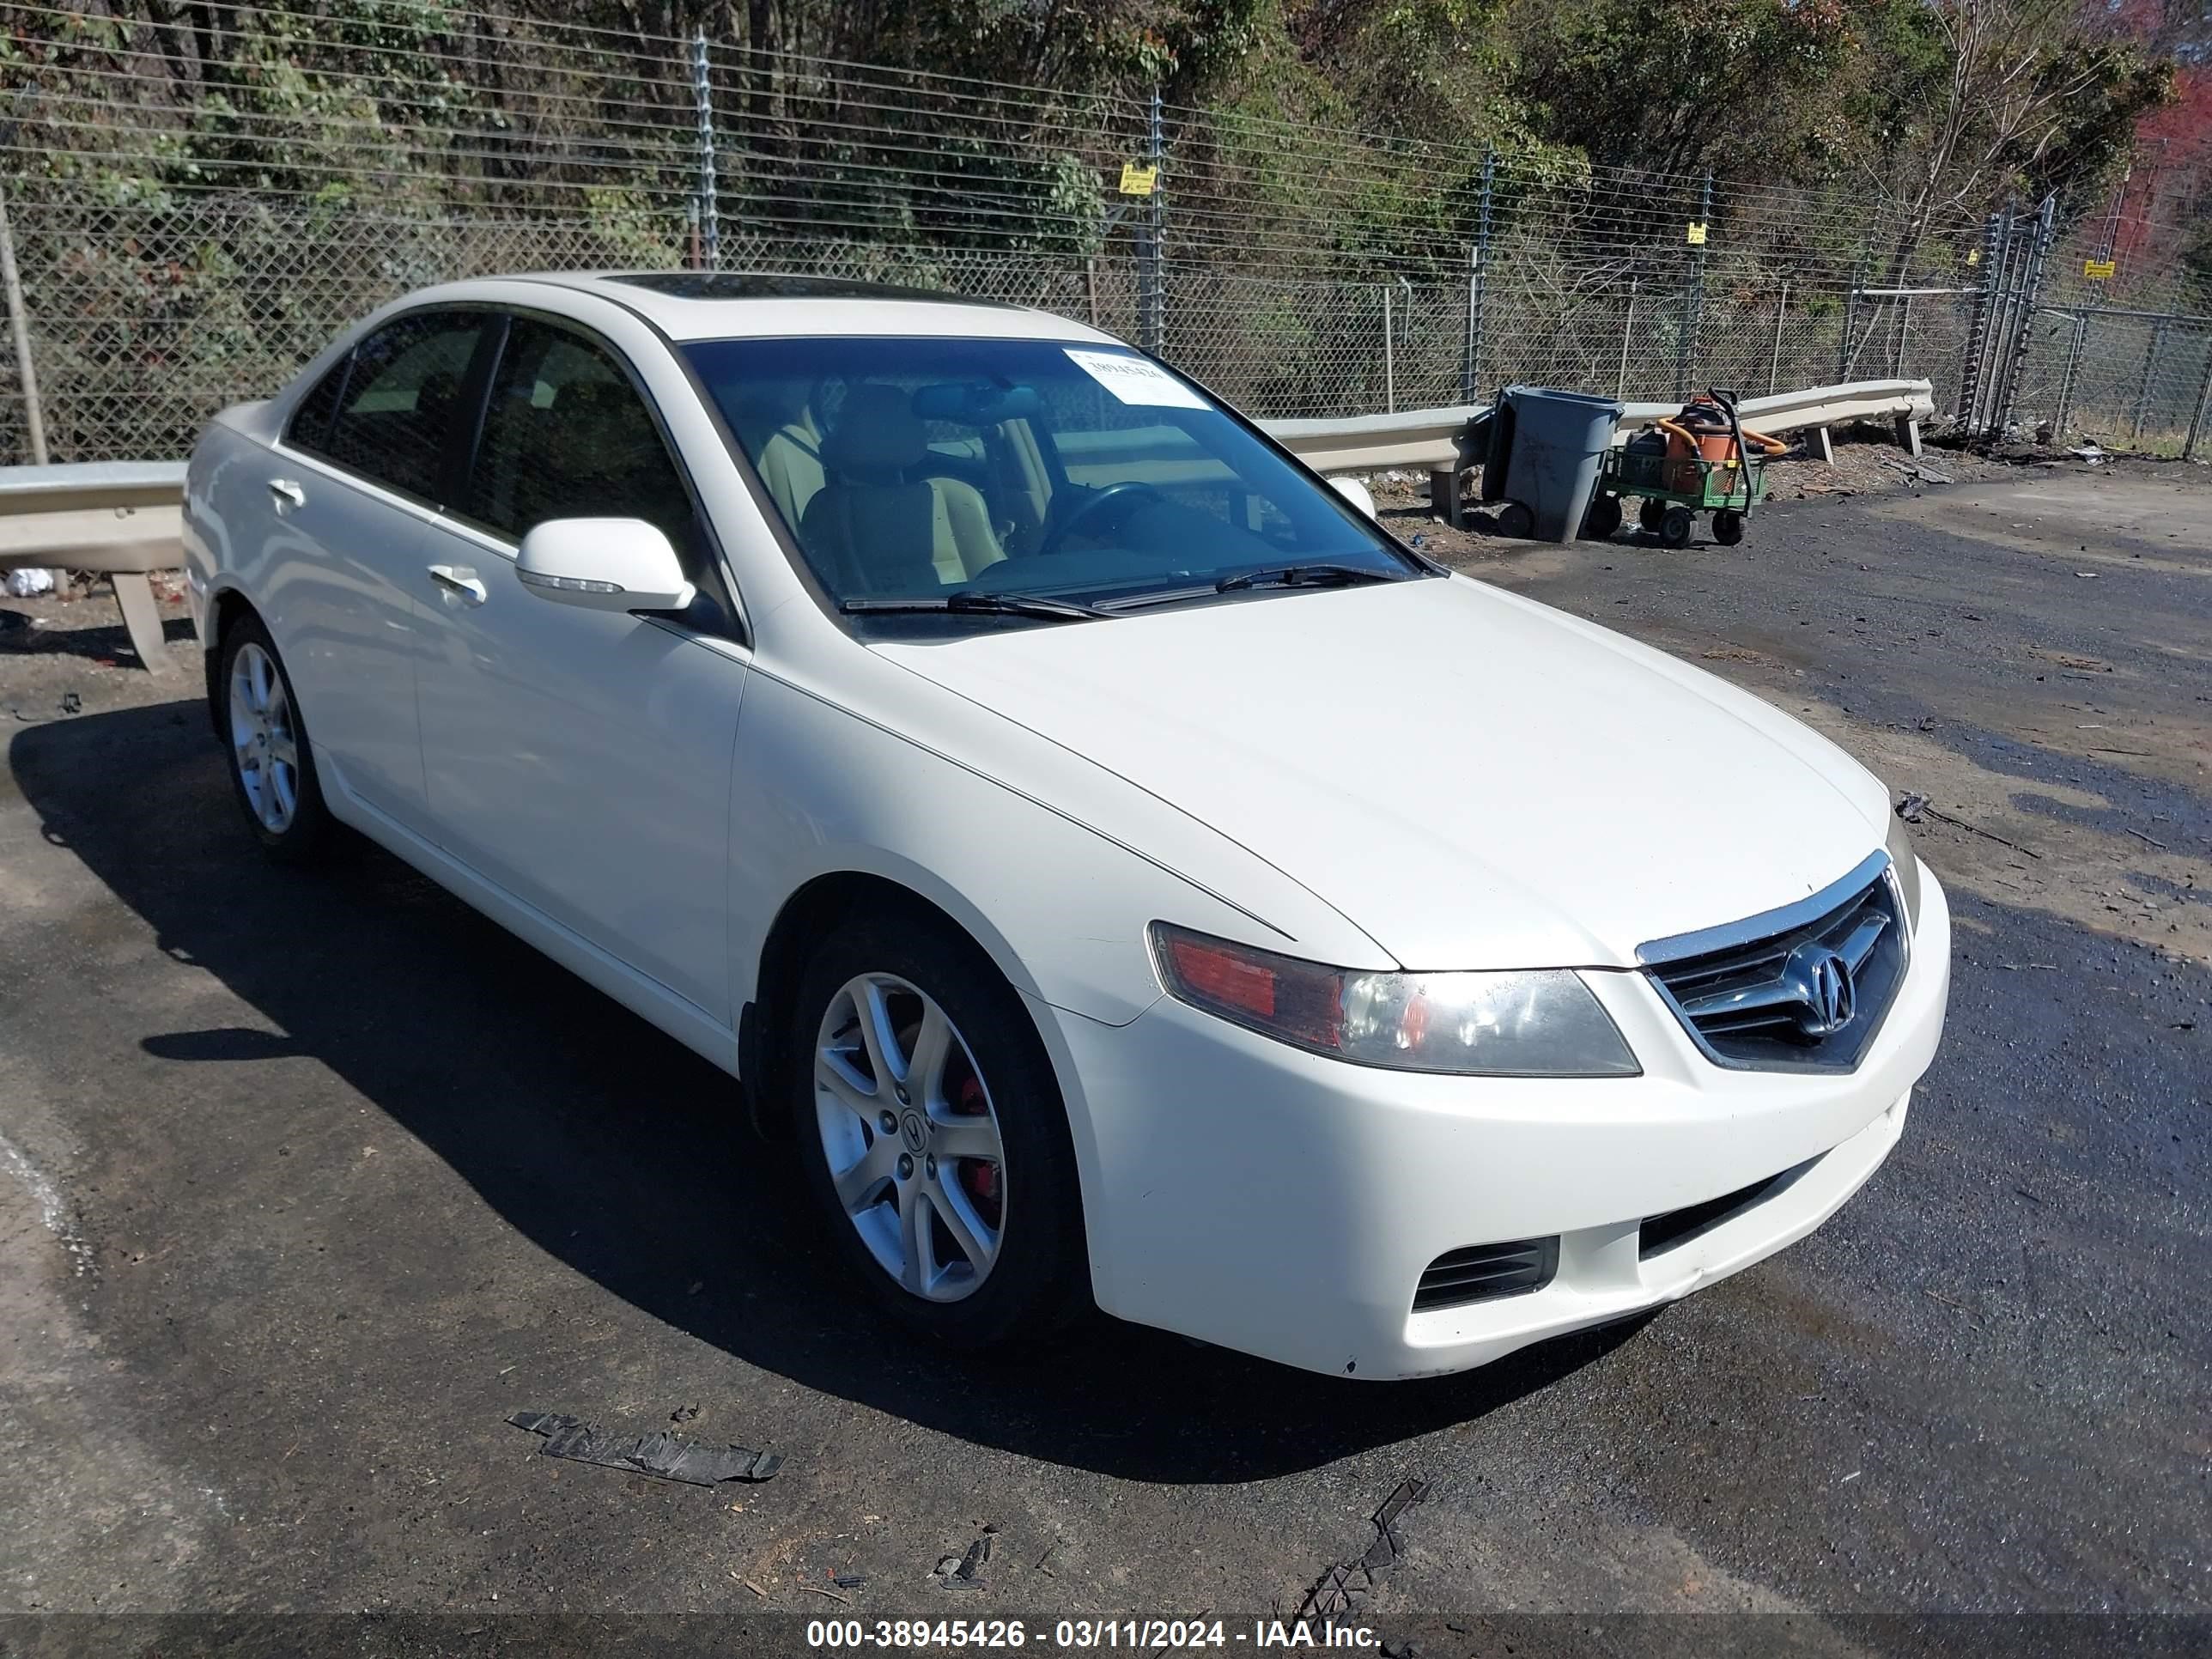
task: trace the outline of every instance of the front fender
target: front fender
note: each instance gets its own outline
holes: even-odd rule
[[[1115,1025],[1133,1019],[1160,995],[1146,931],[1154,918],[1237,938],[1261,931],[1246,897],[1201,885],[1174,869],[1160,853],[1125,845],[1057,808],[773,677],[757,672],[740,726],[732,785],[731,911],[732,982],[739,1005],[755,997],[763,943],[785,900],[811,879],[851,871],[893,881],[939,906],[969,932],[1018,990],[1054,1006]],[[1269,924],[1291,933],[1317,957],[1370,951],[1374,948],[1310,895],[1293,917],[1280,912],[1303,894],[1283,895],[1280,874],[1252,858],[1252,889],[1269,895]]]

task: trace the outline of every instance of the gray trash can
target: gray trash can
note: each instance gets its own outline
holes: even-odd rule
[[[1528,533],[1537,538],[1565,543],[1578,534],[1605,455],[1625,407],[1616,399],[1547,388],[1516,386],[1502,392],[1492,451],[1506,450],[1503,476],[1493,488],[1486,466],[1482,493],[1485,500],[1508,499],[1526,507],[1534,522]],[[1501,523],[1517,516],[1509,510]]]

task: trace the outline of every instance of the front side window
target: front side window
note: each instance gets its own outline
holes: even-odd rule
[[[306,447],[379,483],[434,505],[438,503],[450,417],[456,410],[484,321],[478,314],[443,313],[404,316],[368,337],[356,348],[326,434],[319,444],[295,423],[295,435]]]
[[[823,587],[850,608],[974,593],[1069,601],[1109,608],[1214,597],[1222,582],[1266,571],[1327,572],[1338,579],[1389,580],[1421,574],[1419,567],[1337,496],[1171,372],[1129,349],[1042,341],[904,337],[753,338],[695,343],[684,350]]]
[[[576,334],[527,319],[514,320],[493,383],[471,483],[467,516],[517,541],[538,524],[561,518],[641,518],[661,528],[689,564],[701,551],[691,501],[650,412],[616,360],[595,344]]]

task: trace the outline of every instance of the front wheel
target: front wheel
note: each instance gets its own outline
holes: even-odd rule
[[[1679,550],[1689,546],[1694,529],[1694,515],[1688,508],[1677,505],[1668,507],[1662,519],[1658,532],[1662,544],[1670,549]]]
[[[1603,540],[1610,538],[1619,529],[1623,520],[1623,508],[1619,496],[1602,493],[1595,497],[1588,509],[1582,534],[1585,539]]]
[[[319,855],[330,847],[334,826],[322,798],[313,750],[290,681],[264,625],[250,615],[235,623],[224,635],[218,666],[222,731],[234,793],[252,830],[270,856],[283,862],[303,862]]]
[[[1712,517],[1711,526],[1717,543],[1732,546],[1741,543],[1744,534],[1744,516],[1738,511],[1724,509],[1715,512]]]
[[[1527,538],[1534,534],[1534,520],[1532,510],[1527,505],[1518,502],[1508,502],[1499,511],[1496,522],[1499,532],[1505,536],[1518,538]]]
[[[1079,1191],[1064,1106],[1048,1058],[1020,999],[982,951],[948,927],[917,915],[848,922],[823,939],[809,955],[793,1000],[786,1049],[800,1155],[836,1252],[882,1307],[909,1327],[961,1347],[980,1348],[1046,1333],[1090,1306]]]

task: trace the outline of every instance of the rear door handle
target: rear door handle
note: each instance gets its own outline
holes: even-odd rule
[[[488,598],[488,590],[471,568],[434,563],[428,568],[430,577],[443,588],[461,597],[471,604],[482,605]]]
[[[295,481],[284,478],[270,478],[267,482],[269,490],[281,503],[287,503],[295,508],[305,506],[305,494],[301,485]]]

